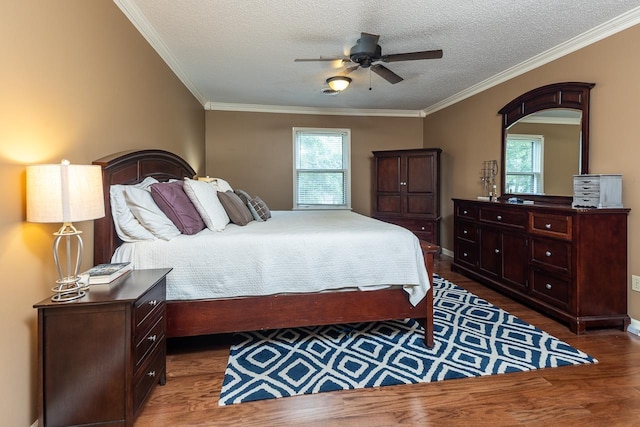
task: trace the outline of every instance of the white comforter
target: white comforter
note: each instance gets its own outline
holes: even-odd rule
[[[265,222],[254,221],[242,227],[230,223],[223,232],[214,232],[206,229],[193,236],[180,235],[169,241],[158,240],[122,244],[114,254],[112,262],[132,261],[137,269],[169,267],[174,268],[167,278],[167,300],[186,300],[265,295],[281,293],[301,293],[351,289],[369,290],[394,285],[401,285],[409,295],[411,303],[415,305],[426,295],[430,285],[418,239],[409,230],[348,211],[274,211],[272,218]]]

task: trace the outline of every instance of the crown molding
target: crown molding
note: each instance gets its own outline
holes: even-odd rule
[[[244,104],[222,103],[208,102],[204,105],[206,110],[266,113],[291,114],[326,115],[357,116],[392,117],[407,117],[420,118],[424,117],[422,110],[393,110],[371,109],[328,108],[301,107],[291,106],[261,105],[257,104]]]
[[[640,7],[637,7],[565,42],[489,78],[458,93],[422,110],[425,116],[429,115],[518,76],[555,60],[640,23]]]
[[[154,49],[197,100],[204,106],[206,102],[205,98],[198,90],[188,77],[175,57],[146,18],[142,13],[133,0],[113,0],[114,2],[147,41]]]

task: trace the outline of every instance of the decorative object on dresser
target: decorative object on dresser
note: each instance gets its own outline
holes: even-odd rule
[[[618,174],[589,174],[585,175],[574,175],[574,193],[572,207],[577,208],[623,208],[622,199],[622,175]]]
[[[415,149],[384,151],[374,151],[374,196],[373,217],[380,220],[396,224],[412,231],[422,240],[439,244],[440,202],[439,196],[440,176],[440,154],[442,150],[438,148],[427,148],[425,149]]]
[[[53,301],[64,302],[84,297],[79,275],[83,253],[82,231],[77,230],[72,223],[100,218],[105,216],[101,170],[99,166],[91,165],[72,165],[65,159],[59,164],[45,164],[28,166],[26,172],[27,180],[27,221],[42,223],[63,223],[62,227],[54,234],[53,255],[59,276],[54,291]],[[64,240],[64,252],[59,246]],[[74,263],[72,257],[72,253],[76,254]]]
[[[39,416],[38,425],[45,426],[121,425],[132,426],[155,383],[165,384],[166,378],[165,358],[166,352],[166,276],[172,269],[135,270],[125,278],[125,283],[106,292],[88,293],[82,298],[65,304],[55,304],[46,299],[34,305],[38,312],[38,328]]]
[[[538,203],[534,205],[484,202],[475,200],[454,199],[454,261],[451,268],[506,294],[568,324],[572,331],[579,334],[592,327],[620,327],[624,329],[629,322],[627,311],[627,219],[630,209],[573,209],[569,206]]]

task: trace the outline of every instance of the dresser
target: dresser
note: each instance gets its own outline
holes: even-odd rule
[[[454,259],[452,269],[476,280],[567,324],[574,333],[581,334],[588,328],[613,326],[623,328],[630,322],[627,313],[627,220],[629,209],[574,209],[568,206],[536,204],[528,205],[460,199],[454,199]]]
[[[442,150],[438,148],[428,148],[426,149],[415,149],[384,151],[374,151],[374,188],[373,217],[377,219],[395,224],[411,230],[419,239],[440,245],[440,201],[439,197],[440,177],[440,155]]]
[[[172,269],[154,269],[150,270],[135,270],[125,277],[118,279],[107,289],[91,290],[83,298],[67,303],[54,303],[48,298],[34,305],[38,312],[39,426],[93,425],[132,426],[155,383],[165,384],[166,378],[165,358],[166,354],[166,276]]]

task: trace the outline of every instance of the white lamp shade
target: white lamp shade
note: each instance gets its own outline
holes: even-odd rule
[[[97,219],[105,216],[103,195],[101,167],[97,165],[72,165],[64,162],[60,164],[48,164],[28,166],[26,171],[27,197],[27,221],[42,223],[69,223]]]

